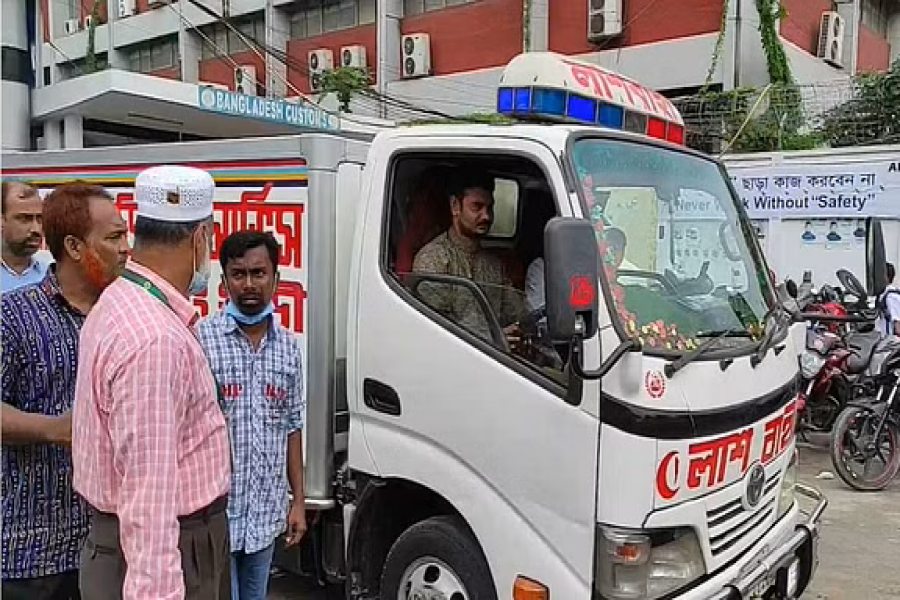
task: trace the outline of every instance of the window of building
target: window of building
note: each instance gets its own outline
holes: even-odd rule
[[[427,12],[444,9],[450,7],[474,2],[476,0],[404,0],[404,16],[411,16]]]
[[[223,23],[218,23],[199,28],[201,47],[201,59],[206,60],[218,57],[224,54],[230,55],[251,50],[249,46],[239,34]],[[266,27],[264,14],[260,12],[246,18],[232,21],[233,27],[245,37],[251,40],[256,40],[264,44],[266,40]]]
[[[883,37],[887,37],[888,26],[890,13],[890,6],[895,0],[862,0],[861,22],[866,27]]]
[[[164,37],[130,47],[127,51],[130,70],[134,72],[147,73],[178,66],[179,62],[179,52],[177,36]]]
[[[313,37],[326,33],[375,23],[377,14],[376,0],[314,0],[304,4],[305,8],[297,11],[291,17],[291,38],[296,39],[301,39]]]

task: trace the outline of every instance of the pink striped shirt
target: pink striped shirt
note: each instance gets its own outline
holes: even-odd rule
[[[182,600],[185,594],[179,547],[179,516],[190,515],[228,492],[230,479],[230,451],[226,423],[218,405],[215,384],[207,359],[192,330],[196,315],[190,302],[160,276],[132,261],[127,267],[154,283],[167,297],[171,308],[137,284],[120,277],[106,289],[84,323],[81,334],[78,372],[73,417],[73,486],[95,509],[119,516],[121,545],[127,564],[123,600]]]

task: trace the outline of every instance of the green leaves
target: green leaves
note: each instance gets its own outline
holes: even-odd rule
[[[351,113],[350,103],[354,94],[367,89],[372,84],[372,78],[366,69],[355,67],[341,67],[321,73],[321,84],[322,93],[320,99],[330,93],[334,93],[337,97],[340,106],[339,110],[346,113]]]
[[[826,112],[821,128],[822,136],[831,147],[843,147],[870,144],[887,144],[900,142],[900,59],[897,59],[887,73],[859,75],[853,82],[853,94],[850,100]]]

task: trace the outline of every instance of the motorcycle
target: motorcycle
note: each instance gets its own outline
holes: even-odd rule
[[[806,432],[827,432],[831,430],[839,414],[856,393],[855,382],[871,362],[879,336],[872,331],[871,320],[875,317],[861,306],[859,300],[850,304],[845,295],[859,296],[861,285],[852,274],[844,270],[836,274],[847,292],[824,285],[818,292],[810,287],[804,299],[796,300],[803,319],[810,321],[806,336],[805,351],[800,355],[801,388],[798,398],[798,434],[804,437]],[[788,281],[787,292],[796,299],[797,285]]]
[[[831,437],[830,452],[834,469],[846,484],[859,491],[877,491],[885,488],[900,471],[900,399],[898,395],[900,388],[900,342],[891,339],[887,344],[891,350],[877,368],[877,373],[871,376],[871,382],[876,390],[875,395],[851,401],[836,419]],[[875,462],[882,465],[877,471],[869,469]],[[861,473],[856,469],[861,464]]]

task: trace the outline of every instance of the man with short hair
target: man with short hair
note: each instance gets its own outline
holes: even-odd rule
[[[119,279],[106,289],[83,326],[73,421],[74,487],[92,508],[91,526],[81,559],[81,592],[86,600],[224,600],[228,595],[229,546],[226,508],[230,477],[230,450],[226,423],[218,404],[216,384],[193,328],[197,317],[188,296],[206,291],[210,272],[214,183],[209,173],[191,167],[163,166],[141,171],[134,184],[137,207],[133,255]]]
[[[413,273],[450,275],[470,279],[482,288],[510,342],[518,343],[518,329],[515,323],[524,314],[524,300],[521,293],[514,289],[512,282],[500,258],[484,250],[481,243],[490,230],[494,220],[494,180],[487,174],[479,171],[465,170],[451,175],[448,187],[452,221],[450,228],[423,247],[416,255],[413,266]],[[488,323],[472,292],[462,286],[440,283],[424,283],[418,287],[420,295],[428,305],[450,319],[487,340],[491,339]]]
[[[2,208],[2,266],[0,266],[0,293],[4,293],[24,285],[40,282],[46,273],[48,264],[33,257],[40,249],[43,237],[42,228],[42,201],[36,189],[22,182],[3,180],[0,192],[0,208]]]
[[[223,389],[222,408],[229,426],[232,443],[233,469],[228,509],[231,547],[231,592],[233,600],[265,600],[276,537],[287,529],[287,545],[298,544],[306,530],[302,430],[305,409],[301,356],[295,335],[278,323],[274,315],[273,297],[278,284],[279,244],[270,232],[239,231],[227,236],[220,249],[223,280],[229,299],[225,309],[198,325],[198,332],[217,380]],[[289,504],[289,488],[293,499]]]
[[[43,221],[48,245],[55,260],[42,283],[21,287],[2,296],[2,506],[2,597],[6,600],[65,600],[78,598],[78,568],[80,551],[88,528],[88,510],[72,489],[71,432],[71,409],[74,401],[80,328],[104,288],[118,275],[128,256],[127,228],[108,193],[99,186],[71,183],[58,186],[43,203]]]

